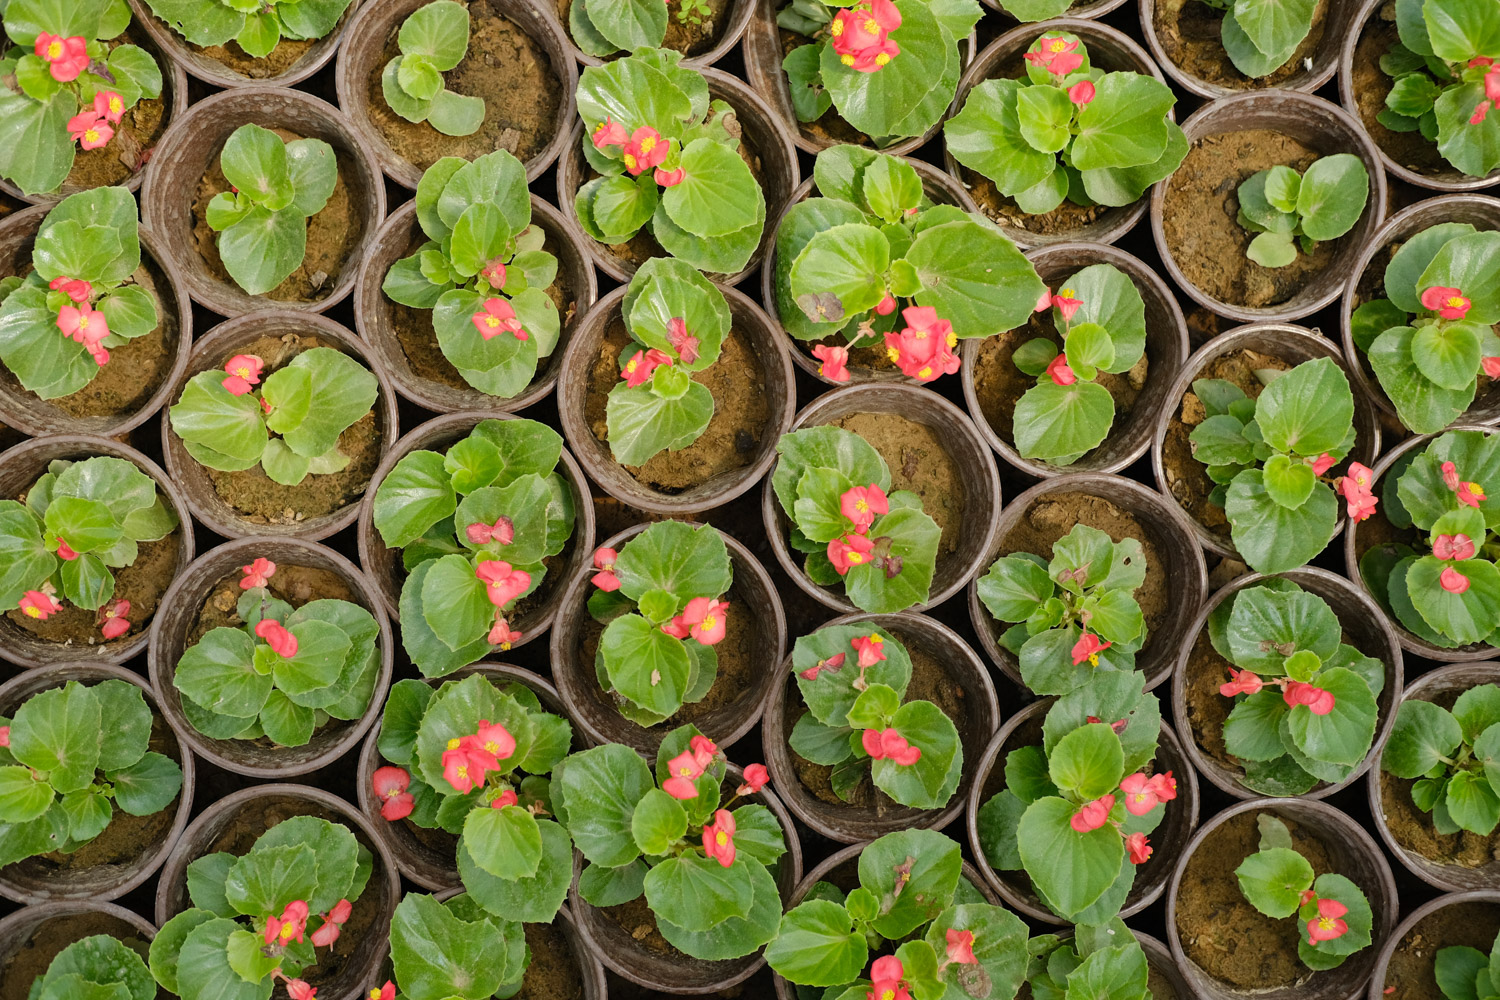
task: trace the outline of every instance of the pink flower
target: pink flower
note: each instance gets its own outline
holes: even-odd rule
[[[465,533],[470,542],[477,545],[484,545],[493,541],[503,545],[510,545],[514,538],[514,526],[510,517],[500,516],[492,525],[481,522],[476,522],[467,526]]]
[[[497,617],[487,637],[487,642],[508,651],[512,646],[521,639],[523,633],[512,629],[504,617]]]
[[[410,776],[407,771],[399,767],[387,765],[377,769],[372,776],[373,793],[382,801],[380,811],[383,818],[392,822],[405,818],[414,810],[414,797],[408,790],[410,783]]]
[[[1460,503],[1477,509],[1487,497],[1483,489],[1479,484],[1470,482],[1461,482],[1456,492],[1456,496]]]
[[[396,992],[394,983],[389,980],[380,989],[372,988],[367,995],[367,1000],[395,1000]]]
[[[481,269],[480,274],[493,289],[502,289],[506,282],[508,271],[504,262],[498,257],[491,260]]]
[[[600,547],[594,552],[593,563],[596,571],[591,581],[595,587],[606,592],[614,592],[620,588],[620,582],[613,569],[618,557],[617,551],[607,547]]]
[[[318,989],[299,979],[287,980],[287,989],[290,1000],[313,1000]]]
[[[302,944],[305,925],[309,915],[309,908],[304,900],[296,900],[286,905],[280,918],[268,917],[263,940],[268,944],[275,942],[286,947],[293,939]]]
[[[1044,68],[1056,76],[1065,76],[1082,66],[1083,56],[1076,52],[1079,45],[1078,41],[1069,41],[1057,36],[1045,36],[1038,41],[1038,51],[1026,53],[1023,58],[1027,61]]]
[[[487,753],[494,755],[499,760],[509,759],[514,753],[516,748],[516,740],[501,723],[492,724],[487,720],[481,719],[476,735],[479,743]]]
[[[1132,864],[1138,865],[1146,862],[1153,855],[1153,850],[1149,845],[1147,835],[1142,832],[1135,832],[1125,837],[1125,845],[1129,859]]]
[[[1348,923],[1341,918],[1349,911],[1345,905],[1331,899],[1324,898],[1318,900],[1317,906],[1318,916],[1308,921],[1309,946],[1314,946],[1321,941],[1333,940],[1348,932]]]
[[[1444,591],[1455,594],[1461,594],[1467,591],[1471,585],[1469,579],[1452,566],[1443,568],[1439,579],[1440,585]]]
[[[499,769],[499,760],[495,753],[486,749],[476,734],[449,740],[441,758],[444,766],[444,778],[461,794],[466,794],[474,788],[483,785],[486,772]]]
[[[884,335],[888,355],[900,368],[905,375],[925,382],[958,371],[961,361],[951,350],[958,341],[948,320],[938,318],[933,307],[908,307],[901,313],[906,325],[899,333],[889,332]]]
[[[274,619],[264,618],[256,625],[254,631],[256,635],[265,640],[275,653],[283,658],[290,658],[296,656],[298,645],[296,637]]]
[[[0,748],[8,748],[10,745],[10,725],[0,726]]]
[[[48,64],[49,71],[54,80],[65,83],[75,81],[90,62],[86,49],[86,39],[81,36],[66,37],[40,32],[34,46],[34,54]]]
[[[517,340],[526,341],[529,336],[520,323],[513,308],[509,302],[501,298],[493,297],[484,301],[482,311],[474,314],[470,319],[483,339],[487,341],[504,332],[511,332]]]
[[[1463,296],[1458,288],[1434,286],[1422,291],[1421,302],[1424,308],[1438,312],[1440,318],[1448,320],[1462,320],[1472,305],[1470,299]]]
[[[1076,298],[1073,289],[1065,288],[1052,296],[1051,305],[1059,310],[1065,323],[1069,323],[1078,310],[1084,304],[1083,300]]]
[[[1492,101],[1500,101],[1500,69],[1492,68],[1485,74],[1484,83],[1486,97]]]
[[[846,347],[839,346],[817,345],[812,348],[811,354],[821,362],[819,373],[830,380],[837,382],[845,382],[851,377],[847,367],[850,353]]]
[[[1124,801],[1127,811],[1136,816],[1144,815],[1154,809],[1160,800],[1157,794],[1157,787],[1143,774],[1138,772],[1126,776],[1119,786],[1124,795]]]
[[[1059,353],[1047,367],[1045,373],[1057,386],[1066,386],[1074,384],[1077,380],[1077,376],[1068,365],[1065,353]]]
[[[685,170],[680,167],[669,171],[658,167],[654,169],[653,178],[657,184],[665,188],[673,187],[681,183],[685,178]]]
[[[1465,560],[1473,557],[1476,550],[1475,544],[1469,536],[1460,533],[1453,535],[1439,535],[1433,542],[1433,555],[1440,560]]]
[[[1482,369],[1485,375],[1492,379],[1500,379],[1500,357],[1486,357],[1482,359]]]
[[[1079,107],[1086,106],[1094,99],[1096,92],[1095,84],[1088,80],[1083,80],[1067,89],[1067,94],[1071,102]]]
[[[85,346],[98,345],[110,334],[105,313],[85,307],[64,306],[59,312],[56,324],[63,334]]]
[[[897,305],[897,299],[887,291],[878,304],[874,307],[874,311],[879,315],[883,316],[890,315],[895,309]]]
[[[1115,796],[1107,795],[1085,804],[1070,818],[1070,825],[1076,832],[1086,833],[1101,827],[1107,822],[1109,814],[1115,803]]]
[[[945,932],[947,960],[952,963],[963,964],[979,964],[973,953],[974,936],[972,931],[949,928]]]
[[[83,150],[92,150],[102,147],[108,143],[114,134],[113,128],[91,110],[81,112],[70,119],[67,124],[71,140],[78,142]]]
[[[592,141],[596,148],[602,150],[611,145],[623,145],[629,141],[629,135],[621,124],[608,117],[596,128],[592,135]]]
[[[1451,491],[1458,491],[1460,484],[1455,464],[1450,461],[1444,461],[1441,466],[1442,477],[1445,484]]]
[[[711,764],[720,751],[715,742],[702,735],[695,735],[690,738],[689,747],[699,767],[705,769]]]
[[[508,562],[497,560],[481,560],[478,565],[475,572],[476,577],[487,584],[487,597],[496,608],[503,608],[530,588],[531,577],[528,572],[513,568]]]
[[[1239,670],[1228,668],[1231,680],[1221,685],[1219,689],[1221,695],[1225,697],[1234,697],[1239,694],[1253,695],[1259,692],[1264,685],[1262,679],[1252,671],[1246,670]]]
[[[668,621],[659,626],[660,632],[681,640],[687,639],[690,634],[690,627],[684,618],[682,614],[678,614]]]
[[[1034,307],[1034,312],[1042,312],[1051,306],[1052,297],[1050,291],[1045,286]]]
[[[337,924],[330,922],[324,922],[311,935],[311,941],[315,947],[331,947],[338,938],[341,930]]]
[[[250,564],[240,567],[244,577],[239,583],[240,588],[246,590],[258,587],[265,587],[276,571],[276,564],[270,560],[263,557],[257,557]]]
[[[1310,902],[1317,899],[1318,897],[1315,891],[1310,888],[1300,892],[1298,906],[1305,906]]]
[[[1149,779],[1148,786],[1156,797],[1163,802],[1174,800],[1177,796],[1177,784],[1170,770],[1161,774],[1154,775]]]
[[[1072,648],[1073,665],[1077,666],[1082,664],[1086,659],[1093,666],[1097,666],[1100,653],[1111,646],[1111,642],[1102,640],[1096,635],[1085,632]]]
[[[838,12],[829,27],[833,47],[843,65],[865,73],[875,72],[889,63],[900,51],[899,45],[889,37],[889,33],[899,28],[902,22],[900,14],[892,0],[872,0]]]
[[[871,966],[872,989],[867,992],[867,1000],[911,1000],[908,988],[903,981],[904,969],[900,960],[892,955],[877,959]]]
[[[1357,462],[1350,463],[1348,474],[1336,481],[1336,486],[1346,499],[1348,517],[1356,521],[1363,521],[1372,515],[1376,508],[1377,500],[1371,489],[1373,478],[1373,470]]]
[[[25,592],[18,605],[19,609],[27,616],[41,620],[45,620],[51,615],[62,609],[48,594],[33,589]]]
[[[1310,461],[1309,464],[1315,476],[1322,476],[1331,468],[1335,461],[1332,456],[1325,452],[1315,459]]]
[[[727,868],[733,865],[736,855],[735,846],[733,838],[736,830],[736,824],[732,813],[722,808],[715,811],[713,824],[704,826],[702,836],[702,844],[706,857],[719,862],[721,866]]]
[[[688,602],[681,616],[685,624],[689,626],[689,634],[701,644],[711,646],[721,641],[725,636],[727,620],[725,614],[729,606],[728,602],[705,597],[695,597]]]
[[[840,653],[826,659],[820,660],[812,667],[801,672],[800,676],[810,681],[815,681],[821,671],[837,672],[842,666],[845,660],[845,654]]]
[[[744,770],[743,775],[745,780],[736,790],[737,795],[747,795],[759,793],[770,780],[768,770],[764,764],[757,763],[747,766]]]
[[[89,300],[92,290],[89,282],[79,279],[74,279],[62,276],[53,279],[49,284],[49,289],[62,291],[74,303],[81,304]]]
[[[1314,715],[1324,716],[1329,714],[1335,706],[1335,696],[1330,692],[1305,682],[1289,681],[1283,691],[1283,700],[1290,709],[1305,704]]]
[[[840,576],[846,575],[851,568],[868,562],[875,543],[865,536],[857,534],[851,534],[829,541],[827,548],[827,556]]]
[[[678,354],[683,364],[694,364],[699,356],[699,338],[690,335],[683,319],[675,317],[669,321],[667,333],[669,341]]]
[[[892,727],[882,730],[865,730],[862,734],[861,741],[864,749],[874,760],[889,759],[900,766],[912,766],[921,758],[921,750],[911,744]]]
[[[840,499],[840,508],[842,515],[853,523],[856,531],[862,534],[869,529],[877,515],[886,515],[889,511],[889,503],[885,492],[876,484],[872,483],[867,487],[855,486],[843,493]]]
[[[122,96],[113,91],[101,91],[96,94],[93,101],[93,109],[95,113],[113,123],[119,123],[124,114],[125,108]]]
[[[129,613],[131,605],[129,600],[121,599],[112,603],[102,610],[102,622],[101,633],[106,640],[112,640],[125,634],[131,628],[131,623],[125,616]]]
[[[655,129],[643,126],[633,132],[628,142],[624,144],[623,160],[629,173],[633,176],[637,176],[646,170],[659,166],[666,159],[671,146]]]
[[[656,368],[663,364],[670,365],[673,360],[662,351],[654,348],[646,351],[637,351],[631,358],[627,360],[621,370],[621,378],[625,379],[627,386],[631,388],[638,387],[650,379]]]
[[[873,632],[867,636],[861,636],[851,640],[851,645],[858,654],[857,665],[861,671],[888,658],[883,649],[883,637]]]
[[[505,789],[497,796],[491,800],[490,805],[491,809],[501,809],[519,804],[519,799],[517,793],[511,789]]]
[[[253,385],[259,384],[264,362],[257,355],[235,355],[223,366],[228,375],[222,382],[223,387],[233,395],[238,396],[248,393]]]
[[[78,557],[78,553],[69,546],[64,539],[59,536],[57,540],[58,542],[58,548],[57,553],[59,557],[65,561],[72,561]]]
[[[668,764],[669,777],[662,783],[662,789],[677,800],[688,800],[696,798],[698,794],[696,781],[704,772],[706,765],[700,764],[694,754],[688,750],[671,759]]]

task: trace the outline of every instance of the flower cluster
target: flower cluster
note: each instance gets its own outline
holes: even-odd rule
[[[269,579],[273,576],[277,568],[275,563],[263,557],[257,557],[249,564],[240,567],[243,577],[239,582],[240,589],[246,590],[268,586]]]
[[[902,17],[893,0],[869,0],[837,12],[828,28],[833,47],[843,65],[864,73],[873,73],[887,65],[902,50],[889,34],[901,27]]]
[[[1079,52],[1080,42],[1076,40],[1071,41],[1058,36],[1047,36],[1041,40],[1039,51],[1025,53],[1023,57],[1026,61],[1044,69],[1054,76],[1060,79],[1079,69],[1085,57]]]
[[[958,343],[950,321],[938,318],[935,308],[930,307],[907,307],[901,314],[907,325],[899,333],[892,331],[884,335],[887,356],[899,367],[903,374],[922,382],[929,382],[944,374],[954,374],[960,366],[960,359],[952,350]],[[888,295],[891,305],[887,312],[894,308],[894,299]],[[876,306],[876,313],[881,312],[881,306]]]
[[[296,900],[286,905],[281,917],[269,916],[263,934],[264,944],[275,953],[285,951],[292,943],[303,944],[307,921],[310,915],[308,904],[302,900]],[[314,947],[331,947],[339,938],[342,925],[347,922],[352,914],[352,903],[347,899],[340,899],[329,912],[323,915],[323,923],[309,936]],[[272,971],[273,977],[284,982],[291,1000],[314,1000],[318,989],[299,978],[287,978],[279,968]]]
[[[621,369],[620,377],[625,380],[627,387],[635,388],[649,381],[657,368],[664,365],[669,366],[673,363],[673,359],[663,351],[655,348],[638,351],[624,363]]]
[[[1335,696],[1330,692],[1307,682],[1295,681],[1288,677],[1280,677],[1267,681],[1249,669],[1239,671],[1231,666],[1228,670],[1231,679],[1219,687],[1221,696],[1232,698],[1240,694],[1253,695],[1258,693],[1268,684],[1281,688],[1283,699],[1288,709],[1305,704],[1312,714],[1322,716],[1330,714],[1336,705]]]
[[[682,168],[662,169],[672,152],[672,144],[653,128],[643,125],[627,135],[624,126],[607,116],[594,132],[591,138],[596,149],[603,150],[610,146],[621,146],[624,165],[631,176],[638,176],[650,168],[656,183],[664,187],[673,187],[682,182],[686,174]]]
[[[112,640],[125,634],[131,628],[131,623],[125,616],[129,614],[131,605],[130,600],[120,599],[102,606],[99,610],[97,620],[101,633],[106,640]]]
[[[719,750],[712,740],[700,735],[694,735],[690,741],[689,748],[669,761],[668,768],[670,775],[662,784],[663,790],[677,800],[692,800],[699,794],[695,783],[713,761]]]
[[[903,766],[915,765],[922,758],[921,750],[911,744],[892,727],[884,729],[869,729],[862,731],[861,744],[867,754],[874,760],[890,759],[896,764]]]
[[[1079,666],[1086,660],[1092,666],[1099,666],[1099,653],[1113,645],[1110,641],[1103,640],[1098,636],[1085,631],[1071,649],[1072,662],[1075,666]]]
[[[299,649],[297,638],[279,622],[270,618],[264,618],[255,625],[254,630],[255,635],[264,640],[278,656],[289,659],[295,657]]]
[[[820,361],[819,374],[835,382],[845,382],[849,380],[850,374],[847,366],[849,361],[849,349],[844,346],[826,345],[818,344],[811,349],[812,355]]]
[[[481,720],[475,733],[449,739],[442,756],[444,779],[461,795],[466,795],[475,788],[484,786],[487,772],[500,770],[500,762],[511,757],[516,749],[516,740],[503,725]]]
[[[74,305],[64,305],[58,312],[56,324],[63,335],[82,345],[100,367],[109,361],[109,351],[103,347],[103,341],[111,335],[106,316],[103,312],[92,308],[90,301],[93,291],[90,282],[59,275],[49,283],[50,290],[63,292]]]
[[[1082,299],[1077,298],[1073,289],[1064,288],[1053,294],[1049,289],[1044,289],[1035,306],[1035,312],[1042,312],[1049,308],[1057,308],[1064,322],[1064,329],[1060,332],[1065,341],[1074,316],[1084,303]],[[1045,373],[1056,386],[1068,386],[1077,382],[1077,374],[1069,367],[1065,352],[1059,352],[1046,368]],[[1035,54],[1028,54],[1028,58]]]
[[[125,110],[124,101],[118,93],[111,91],[101,91],[95,95],[92,108],[83,110],[69,120],[67,127],[71,139],[79,144],[83,150],[92,150],[105,146],[114,136],[114,125],[120,122]]]
[[[505,606],[525,593],[531,587],[531,575],[526,571],[514,568],[507,561],[486,559],[479,562],[475,570],[475,576],[486,584],[487,597],[495,608],[495,620],[488,635],[488,642],[507,650],[521,638],[521,633],[510,628],[504,612]],[[492,526],[470,526],[486,528],[492,540],[508,545],[505,528],[508,519],[501,519]],[[509,534],[513,538],[513,527]]]
[[[658,627],[662,632],[680,640],[691,637],[706,646],[715,645],[725,637],[727,624],[726,613],[730,603],[707,597],[695,597],[689,600],[683,611]]]
[[[1477,483],[1460,480],[1455,463],[1451,461],[1444,461],[1441,466],[1441,472],[1444,483],[1448,489],[1454,492],[1458,501],[1464,505],[1478,510],[1481,502],[1488,499],[1481,485]]]
[[[62,83],[73,82],[88,67],[90,60],[86,50],[87,40],[81,36],[66,37],[41,31],[37,36],[34,48],[35,55],[46,63],[53,79]]]
[[[1476,106],[1469,120],[1469,124],[1478,124],[1484,121],[1492,106],[1500,108],[1500,66],[1495,65],[1495,60],[1481,56],[1470,60],[1469,68],[1487,68],[1483,79],[1485,96]]]
[[[1160,804],[1177,798],[1177,784],[1170,771],[1149,776],[1138,772],[1127,775],[1121,782],[1119,788],[1126,811],[1133,816],[1143,816]],[[1098,799],[1083,803],[1070,819],[1070,825],[1076,832],[1087,833],[1100,828],[1110,821],[1110,814],[1118,800],[1115,794],[1108,794]],[[1138,865],[1148,860],[1153,852],[1146,833],[1137,831],[1124,836],[1127,854],[1131,863]]]
[[[901,557],[889,555],[889,540],[868,538],[868,532],[876,516],[890,513],[889,501],[884,491],[875,482],[866,487],[854,486],[840,496],[840,511],[853,526],[853,531],[830,540],[827,545],[827,557],[840,576],[846,575],[852,568],[873,561],[884,560],[887,575],[893,577],[901,570]]]
[[[1364,521],[1374,513],[1377,505],[1377,499],[1372,492],[1373,470],[1357,462],[1351,462],[1347,474],[1335,481],[1335,487],[1345,498],[1349,518],[1356,521]],[[1316,462],[1313,468],[1316,474],[1317,468]]]

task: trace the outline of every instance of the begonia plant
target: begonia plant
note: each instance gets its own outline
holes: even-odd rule
[[[248,55],[255,59],[263,59],[272,53],[282,39],[294,41],[315,41],[326,36],[337,26],[353,0],[261,0],[252,4],[246,0],[145,0],[153,13],[194,46],[203,47],[224,46],[233,41]]]
[[[833,768],[829,782],[834,793],[846,801],[867,778],[897,804],[921,809],[940,809],[947,805],[957,788],[963,768],[963,749],[956,726],[940,707],[930,701],[906,698],[912,674],[912,660],[904,645],[885,629],[867,623],[829,626],[795,640],[791,663],[807,711],[797,719],[788,741],[794,753],[811,762]]]
[[[1256,78],[1268,76],[1288,63],[1311,30],[1318,4],[1314,0],[1202,0],[1209,6],[1224,11],[1221,26],[1221,42],[1232,64],[1247,77]]]
[[[996,622],[1012,623],[999,637],[1000,644],[1017,657],[1023,682],[1037,695],[1062,695],[1084,685],[1098,670],[1134,671],[1136,653],[1146,641],[1143,614],[1133,594],[1144,583],[1146,567],[1141,541],[1128,537],[1116,543],[1106,532],[1079,523],[1053,544],[1050,563],[1037,554],[1020,552],[998,558],[977,582],[977,595]]]
[[[45,971],[32,982],[28,995],[34,1000],[78,1000],[82,998],[108,998],[112,1000],[153,1000],[157,994],[157,986],[146,964],[137,951],[117,938],[102,934],[88,936],[75,941],[56,954]]]
[[[1033,1000],[1062,1000],[1081,997],[1103,1000],[1154,1000],[1149,985],[1152,971],[1144,951],[1133,934],[1118,917],[1105,924],[1077,926],[1070,938],[1051,933],[1036,936],[1027,943],[1029,956],[1027,979]]]
[[[459,157],[444,157],[427,169],[418,185],[415,199],[417,220],[427,238],[413,254],[394,263],[383,280],[382,291],[395,302],[414,308],[431,310],[438,348],[470,386],[497,397],[516,396],[532,381],[542,358],[550,357],[559,340],[560,322],[557,306],[546,290],[557,277],[558,259],[544,249],[545,233],[533,221],[524,167],[508,152],[500,149],[469,162]]]
[[[751,765],[726,801],[722,792],[727,770],[721,750],[690,725],[669,732],[658,751],[654,771],[632,748],[609,744],[568,756],[553,769],[552,804],[587,863],[578,879],[578,894],[595,907],[618,906],[644,896],[663,939],[683,953],[708,962],[736,958],[756,952],[775,936],[782,909],[775,870],[786,848],[784,831],[769,807],[746,800],[760,792],[768,779],[764,766]]]
[[[1500,977],[1490,975],[1490,969],[1495,966],[1500,972],[1500,935],[1498,935],[1488,954],[1470,946],[1449,946],[1436,949],[1433,976],[1442,995],[1447,1000],[1496,1000],[1500,997]]]
[[[469,13],[463,5],[451,0],[436,0],[412,11],[403,22],[397,37],[400,54],[388,61],[382,72],[382,93],[389,107],[403,118],[416,124],[425,121],[443,135],[466,136],[478,130],[485,117],[486,108],[483,98],[459,94],[446,88],[442,74],[458,66],[467,54],[470,32]]]
[[[109,44],[131,25],[131,10],[123,0],[12,0],[0,10],[0,27],[11,45],[0,49],[0,173],[29,196],[58,192],[72,170],[77,152],[108,148],[123,117],[142,100],[160,97],[163,83],[161,70],[149,52],[131,43]],[[147,151],[124,151],[117,142],[115,150],[133,171],[144,166]]]
[[[885,461],[872,445],[853,432],[836,426],[819,426],[788,433],[777,442],[778,461],[771,478],[776,498],[791,523],[790,547],[805,554],[804,571],[819,586],[843,585],[846,597],[857,607],[869,613],[895,613],[929,601],[941,529],[922,508],[920,496],[907,490],[890,492],[891,476]]]
[[[405,454],[375,490],[372,522],[387,546],[400,549],[406,576],[400,599],[403,647],[425,677],[443,676],[517,642],[522,635],[509,624],[519,601],[537,590],[547,573],[546,559],[562,553],[573,533],[575,512],[572,489],[557,470],[563,438],[540,422],[522,419],[480,421],[469,434],[441,452],[423,449]]]
[[[1466,830],[1487,838],[1500,823],[1500,685],[1481,683],[1460,693],[1449,709],[1430,701],[1408,698],[1402,702],[1381,760],[1382,770],[1396,777],[1413,781],[1409,800],[1420,810],[1429,814],[1434,828],[1441,835],[1451,835]]]
[[[1384,297],[1373,298],[1356,308],[1349,320],[1353,342],[1364,353],[1381,387],[1395,407],[1402,424],[1416,433],[1438,433],[1458,419],[1475,399],[1480,374],[1490,379],[1500,378],[1500,343],[1491,326],[1500,320],[1500,232],[1478,231],[1468,223],[1446,222],[1427,228],[1405,240],[1391,257],[1384,274]]]
[[[577,89],[577,108],[585,130],[580,143],[589,167],[598,175],[578,188],[573,205],[583,229],[593,240],[612,245],[625,243],[645,228],[666,252],[705,272],[734,273],[744,268],[759,245],[766,216],[765,196],[740,151],[740,127],[732,107],[722,100],[710,100],[707,81],[697,70],[679,64],[680,53],[670,49],[641,48],[624,58],[583,69]]]
[[[19,705],[12,719],[0,718],[0,866],[57,850],[67,855],[103,834],[118,813],[149,817],[167,808],[177,797],[183,781],[179,764],[163,754],[148,750],[153,717],[140,688],[122,680],[108,679],[87,686],[76,681],[35,694]]]
[[[1255,371],[1265,388],[1255,400],[1227,379],[1197,379],[1192,386],[1207,415],[1188,436],[1194,458],[1207,467],[1207,475],[1216,485],[1208,500],[1223,509],[1231,527],[1231,538],[1242,559],[1259,573],[1277,573],[1303,566],[1323,551],[1338,526],[1338,492],[1346,499],[1349,517],[1362,521],[1374,511],[1377,501],[1369,491],[1371,470],[1355,461],[1343,477],[1330,477],[1326,474],[1349,454],[1356,442],[1353,395],[1345,374],[1331,358],[1317,358],[1287,370],[1264,369]]]
[[[429,894],[406,893],[392,915],[390,935],[393,980],[368,992],[368,1000],[395,1000],[398,995],[406,1000],[486,1000],[517,995],[533,955],[526,945],[522,923],[485,911],[469,893],[461,893],[441,902]]]
[[[1037,38],[1024,54],[1025,72],[1018,78],[985,79],[970,91],[961,110],[943,127],[946,144],[956,160],[993,181],[999,191],[1029,215],[1047,214],[1067,200],[1079,206],[1126,206],[1138,200],[1153,184],[1173,173],[1186,155],[1189,147],[1181,128],[1169,118],[1176,97],[1159,79],[1137,72],[1105,72],[1091,64],[1086,47],[1074,34],[1050,31]]]
[[[66,396],[85,388],[110,360],[110,349],[155,331],[159,318],[155,297],[136,280],[141,263],[137,209],[134,198],[125,188],[109,187],[78,193],[62,200],[43,220],[31,252],[32,271],[24,277],[0,278],[0,360],[25,388],[48,400]]]
[[[569,34],[580,49],[590,56],[604,58],[622,51],[633,53],[641,48],[662,47],[671,17],[683,24],[702,25],[713,12],[705,0],[649,0],[630,0],[626,4],[613,0],[570,0],[567,16]],[[675,15],[671,10],[671,4],[676,4]]]
[[[290,1000],[312,1000],[315,990],[301,976],[329,955],[361,899],[373,870],[373,856],[346,826],[313,816],[303,815],[282,819],[262,834],[242,857],[226,852],[209,853],[189,863],[186,872],[187,894],[192,905],[165,921],[150,946],[150,969],[159,985],[184,1000],[221,1000],[226,997],[266,999],[283,991]]]
[[[1257,234],[1246,249],[1246,257],[1266,268],[1286,267],[1296,259],[1299,247],[1303,253],[1312,253],[1318,242],[1342,237],[1360,220],[1369,196],[1369,175],[1362,161],[1354,154],[1340,153],[1318,158],[1302,173],[1280,164],[1252,175],[1237,188],[1238,222],[1244,229]]]

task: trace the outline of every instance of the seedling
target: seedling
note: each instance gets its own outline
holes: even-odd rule
[[[1435,958],[1434,975],[1439,989],[1446,1000],[1495,1000],[1500,994],[1493,977],[1489,973],[1490,963],[1500,956],[1500,936],[1488,955],[1470,946],[1450,946],[1437,949]]]
[[[281,39],[308,41],[324,38],[339,24],[353,0],[265,0],[252,5],[228,0],[146,0],[151,11],[195,47],[225,46],[232,40],[251,58],[263,59],[275,50]]]
[[[1107,997],[1111,1000],[1152,1000],[1153,995],[1148,986],[1152,970],[1137,939],[1121,920],[1115,918],[1106,924],[1076,927],[1070,939],[1052,933],[1039,935],[1028,942],[1029,955],[1028,978],[1033,997],[1064,998],[1071,990],[1075,996]]]
[[[533,956],[525,943],[524,927],[519,920],[491,914],[477,903],[472,893],[462,893],[441,902],[429,894],[407,893],[393,912],[390,934],[393,979],[367,993],[368,1000],[395,1000],[398,981],[405,1000],[487,1000],[494,996],[513,996],[520,990],[523,978]]]
[[[1287,266],[1296,259],[1299,246],[1304,253],[1312,253],[1318,242],[1339,238],[1355,226],[1364,210],[1369,194],[1369,176],[1359,157],[1343,153],[1319,158],[1302,174],[1285,165],[1259,171],[1240,184],[1237,193],[1239,208],[1237,222],[1248,231],[1256,233],[1245,253],[1249,259],[1269,269]]]
[[[712,8],[703,0],[639,0],[629,5],[622,5],[603,0],[571,0],[567,16],[569,34],[577,46],[590,56],[603,59],[622,51],[634,54],[643,48],[663,46],[670,16],[680,23],[703,24],[706,20],[712,26]],[[678,5],[675,14],[670,10],[674,3]]]
[[[469,14],[464,6],[451,0],[436,0],[414,10],[403,23],[398,34],[398,44],[401,54],[391,59],[382,70],[382,91],[387,104],[404,119],[417,123],[425,121],[443,135],[466,136],[478,130],[484,119],[486,108],[482,98],[459,94],[446,88],[442,74],[457,67],[465,57],[469,42]]]
[[[1232,64],[1244,75],[1253,78],[1267,77],[1288,63],[1311,30],[1317,5],[1313,0],[1295,0],[1291,3],[1282,3],[1277,0],[1203,0],[1207,5],[1225,11],[1221,28],[1221,42]]]
[[[1500,754],[1500,686],[1483,683],[1460,693],[1450,711],[1432,702],[1409,698],[1402,702],[1382,758],[1382,769],[1398,778],[1413,780],[1411,802],[1424,812],[1430,813],[1434,828],[1442,835],[1458,834],[1462,829],[1487,837],[1500,823]]]
[[[44,974],[34,979],[29,995],[37,1000],[72,1000],[79,997],[109,996],[122,1000],[151,1000],[156,994],[157,988],[150,971],[138,953],[118,939],[107,935],[93,935],[74,942],[55,955]]]

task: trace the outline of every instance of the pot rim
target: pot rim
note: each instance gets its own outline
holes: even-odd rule
[[[1367,1000],[1383,1000],[1384,983],[1390,960],[1406,935],[1423,920],[1434,913],[1449,906],[1470,903],[1485,903],[1500,906],[1500,890],[1471,890],[1460,892],[1451,892],[1425,902],[1400,921],[1381,945],[1366,992]]]
[[[71,900],[54,900],[22,906],[0,918],[0,943],[4,942],[28,923],[35,921],[34,928],[49,920],[91,914],[101,914],[129,924],[148,943],[154,939],[157,929],[148,919],[115,903],[85,899]],[[8,955],[0,955],[0,970],[5,969],[14,958],[16,951]]]
[[[680,65],[700,70],[713,67],[734,49],[742,37],[756,10],[756,0],[733,0],[730,18],[719,40],[711,49],[697,56],[681,55]],[[601,66],[625,53],[623,49],[605,58],[595,57],[585,52],[575,44],[567,28],[563,25],[562,32],[572,58],[582,67]],[[561,26],[560,15],[558,21]]]

